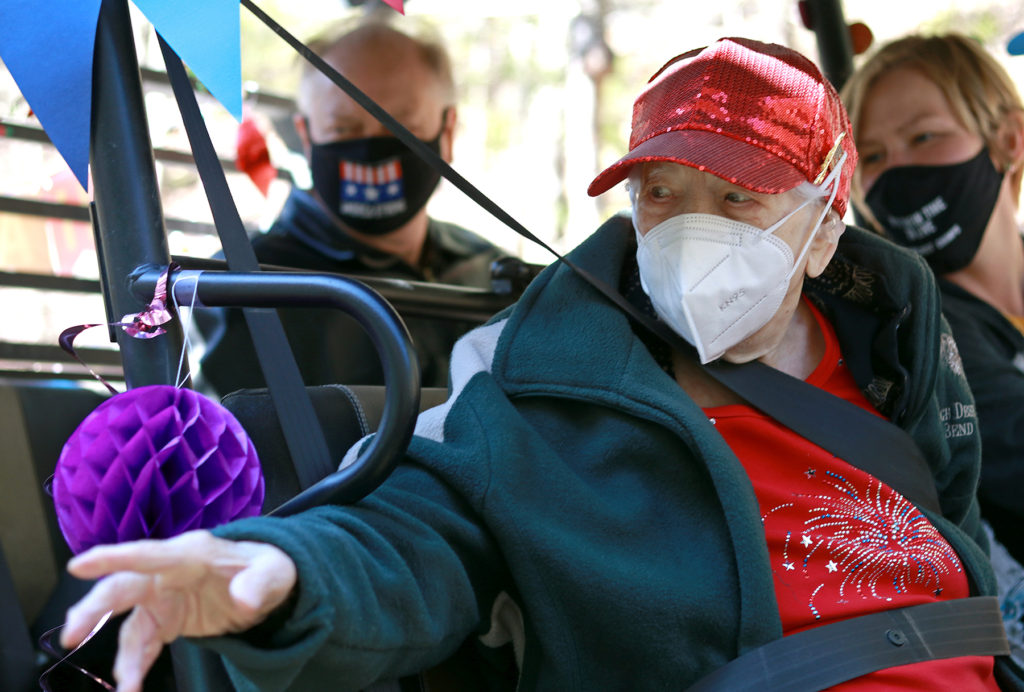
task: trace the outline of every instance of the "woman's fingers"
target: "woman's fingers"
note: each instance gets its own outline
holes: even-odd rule
[[[118,692],[140,692],[145,676],[158,657],[163,645],[159,626],[148,610],[143,608],[136,608],[121,626],[118,639],[118,651],[114,663],[113,674],[118,683]]]
[[[61,635],[61,644],[67,648],[77,647],[108,611],[118,614],[134,609],[121,628],[115,670],[120,690],[136,690],[164,644],[180,636],[215,636],[249,629],[287,599],[296,583],[296,567],[283,550],[268,544],[222,540],[205,531],[196,531],[168,540],[149,540],[94,548],[69,562],[70,573],[83,578],[101,578],[85,597],[68,611],[66,626]]]
[[[128,573],[111,576],[100,581],[90,590],[86,596],[69,609],[60,639],[62,647],[70,649],[78,645],[108,612],[118,615],[129,610],[144,599],[149,588],[149,577]]]
[[[189,532],[168,540],[142,540],[110,545],[97,546],[71,559],[68,564],[70,574],[83,579],[95,579],[114,572],[129,571],[143,573],[158,573],[178,569],[206,561],[221,544],[231,545],[230,541],[215,538],[209,532],[200,530]]]

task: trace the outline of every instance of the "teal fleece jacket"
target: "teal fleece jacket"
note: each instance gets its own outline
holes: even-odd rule
[[[254,518],[220,527],[219,536],[275,543],[298,564],[299,586],[288,614],[245,635],[199,641],[224,655],[239,690],[353,690],[428,667],[450,655],[467,636],[498,633],[491,616],[496,603],[517,604],[524,629],[520,690],[681,690],[731,659],[782,634],[758,505],[744,468],[700,409],[660,367],[620,311],[560,262],[544,271],[514,306],[459,341],[453,354],[448,402],[421,415],[406,460],[379,489],[353,507],[324,506],[291,518]],[[931,465],[945,516],[928,516],[959,554],[975,593],[992,594],[994,585],[980,536],[975,490],[979,467],[979,443],[968,391],[956,351],[940,313],[935,283],[920,259],[886,241],[850,227],[828,272],[806,288],[836,325],[845,355],[869,397],[917,440]],[[616,216],[571,254],[576,262],[615,287],[633,240],[629,221]]]

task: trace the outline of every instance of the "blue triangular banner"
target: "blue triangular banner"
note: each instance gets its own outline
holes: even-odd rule
[[[0,0],[0,56],[49,137],[83,187],[88,188],[89,139],[91,128],[93,59],[96,30],[102,0]],[[210,92],[240,122],[242,115],[239,0],[134,0],[136,5]]]
[[[0,0],[0,56],[44,129],[82,186],[88,189],[88,174],[93,55],[97,22],[102,0]]]
[[[165,40],[211,93],[239,122],[242,118],[241,58],[240,53],[240,1],[235,0],[132,0]]]

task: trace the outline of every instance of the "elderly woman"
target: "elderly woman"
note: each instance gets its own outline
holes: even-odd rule
[[[862,66],[844,89],[863,163],[854,180],[855,203],[872,225],[892,239],[921,253],[939,278],[943,309],[958,343],[976,405],[983,442],[983,460],[979,496],[982,514],[991,524],[997,537],[1019,561],[1024,561],[1024,351],[1024,250],[1017,218],[1024,160],[1024,105],[1009,75],[976,41],[956,35],[928,37],[909,36],[883,47]]]
[[[325,506],[291,518],[255,518],[162,542],[97,548],[73,560],[70,571],[83,578],[108,577],[70,613],[63,642],[74,645],[106,611],[127,612],[117,670],[125,689],[134,689],[161,644],[183,633],[220,652],[243,689],[357,689],[433,665],[475,634],[491,645],[513,642],[524,690],[683,690],[716,671],[757,658],[737,676],[753,687],[781,680],[788,690],[846,683],[845,689],[996,689],[1006,643],[995,611],[996,646],[977,647],[972,627],[953,627],[953,651],[933,649],[913,606],[954,605],[993,588],[989,562],[976,543],[978,440],[970,431],[946,436],[944,413],[972,405],[928,270],[904,249],[841,224],[856,154],[839,97],[811,62],[788,48],[742,39],[725,39],[672,60],[636,100],[629,153],[593,181],[592,195],[629,178],[634,218],[614,217],[570,255],[571,262],[680,335],[665,341],[653,335],[563,262],[548,268],[514,306],[459,342],[453,355],[451,399],[421,416],[406,460],[374,494],[352,507]],[[699,362],[757,360],[893,422],[912,436],[926,456],[942,510],[917,508],[892,487],[753,409],[707,374]],[[846,641],[851,648],[813,642],[841,622],[863,623],[882,612],[885,624]],[[779,652],[778,647],[807,635],[812,644]]]

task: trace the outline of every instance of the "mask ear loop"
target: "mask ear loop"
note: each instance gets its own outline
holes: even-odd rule
[[[189,306],[188,320],[183,322],[183,345],[179,360],[177,372],[175,378],[175,388],[182,388],[189,378],[189,373],[182,377],[182,372],[185,359],[191,348],[190,332],[193,321],[193,316],[194,308],[197,298],[199,278],[202,272],[199,272],[197,275],[185,277],[178,281],[192,281],[193,285],[192,294]],[[181,313],[180,306],[177,300],[175,291],[173,289],[169,291],[176,312],[180,318]]]
[[[795,260],[787,279],[791,278],[809,250],[811,244],[833,204],[839,188],[839,180],[847,155],[844,151],[830,173],[825,178],[818,188],[823,191],[828,186],[832,186],[826,203],[799,255]],[[793,212],[797,211],[812,200],[808,200],[806,203]]]
[[[627,176],[625,187],[627,193],[631,204],[631,218],[634,230],[638,241],[642,237],[639,231],[636,186],[633,173],[634,167]]]

